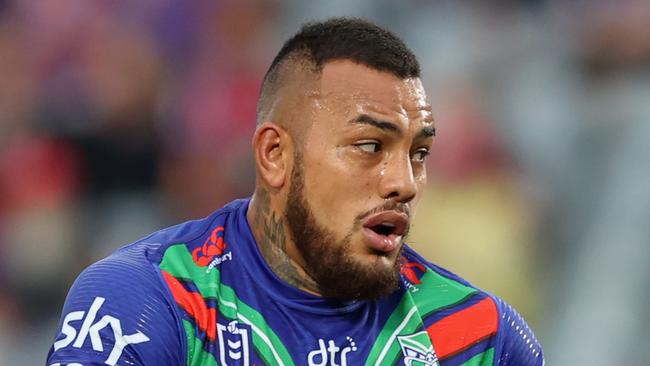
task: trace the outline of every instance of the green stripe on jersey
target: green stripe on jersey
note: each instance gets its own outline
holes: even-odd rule
[[[220,273],[216,267],[209,271],[206,267],[198,267],[193,260],[190,252],[185,244],[175,244],[166,250],[159,267],[175,277],[192,281],[200,291],[202,298],[218,298],[218,310],[221,315],[232,320],[238,320],[250,326],[253,332],[252,336],[253,346],[257,351],[258,356],[268,365],[276,365],[293,366],[294,362],[286,348],[277,335],[271,328],[260,313],[240,300],[232,288],[220,282]],[[196,348],[200,347],[203,352],[202,343],[192,332],[192,340],[188,332],[188,352],[192,352],[196,355],[200,355]],[[198,342],[199,346],[195,346],[190,349],[190,345]]]
[[[364,365],[369,366],[392,365],[400,357],[401,349],[396,337],[400,335],[410,335],[423,328],[423,318],[438,310],[457,304],[473,295],[477,290],[445,277],[428,268],[420,280],[420,284],[413,286],[417,290],[408,289],[396,308],[390,316],[378,336]],[[430,346],[430,339],[428,344],[422,346]]]
[[[421,284],[414,286],[419,290],[415,292],[409,291],[408,295],[411,295],[423,318],[436,311],[461,303],[477,292],[475,288],[470,287],[441,275],[430,269],[427,270],[421,279]]]
[[[494,348],[490,348],[483,352],[476,355],[467,361],[460,365],[462,366],[489,366],[493,365],[494,359]]]
[[[187,336],[187,366],[216,366],[217,363],[213,355],[203,349],[203,343],[195,337],[195,330],[193,325],[190,321],[183,319],[183,326]]]

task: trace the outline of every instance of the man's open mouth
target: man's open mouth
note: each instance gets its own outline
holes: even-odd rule
[[[370,244],[373,249],[386,252],[392,251],[400,246],[403,236],[407,233],[409,225],[408,215],[392,210],[378,213],[367,218],[363,225]]]
[[[394,211],[386,211],[373,215],[366,220],[363,226],[375,232],[380,235],[386,236],[393,235],[401,236],[405,234],[409,225],[408,218],[405,214]]]
[[[395,225],[392,223],[382,223],[382,224],[371,227],[370,229],[381,235],[387,236],[393,233],[395,229]]]

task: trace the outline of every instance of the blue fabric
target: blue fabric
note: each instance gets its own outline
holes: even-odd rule
[[[117,251],[107,258],[92,265],[82,273],[71,288],[64,307],[58,333],[47,357],[47,366],[112,365],[186,365],[188,361],[188,335],[181,322],[189,316],[178,304],[167,285],[159,266],[165,252],[171,245],[183,243],[191,253],[204,244],[216,227],[225,227],[223,239],[226,245],[221,261],[214,266],[220,271],[220,283],[233,289],[240,300],[263,315],[264,321],[280,338],[297,364],[328,365],[341,364],[357,365],[364,363],[379,333],[404,297],[410,295],[403,278],[401,287],[391,295],[378,301],[343,301],[322,298],[292,287],[277,277],[260,254],[246,218],[249,200],[237,200],[204,219],[192,221],[162,230]],[[459,365],[483,351],[494,347],[494,365],[511,366],[543,365],[542,349],[527,324],[515,310],[499,298],[478,290],[474,295],[460,303],[432,314],[422,314],[422,330],[441,319],[468,308],[489,297],[493,300],[498,312],[498,333],[480,341],[439,362],[443,366]],[[218,313],[217,318],[218,335],[223,338],[207,342],[208,335],[195,324],[195,333],[189,336],[204,340],[203,349],[215,356],[211,363],[194,360],[196,365],[221,364],[226,358],[228,364],[245,364],[239,353],[228,353],[225,357],[224,344],[238,345],[254,331],[249,325],[232,321]],[[425,260],[407,246],[404,253],[408,260],[421,263],[439,275],[473,288],[463,279]],[[262,366],[264,362],[247,343],[246,356],[250,365]],[[190,279],[180,279],[186,292],[201,295]],[[217,309],[217,299],[207,299],[207,308]],[[400,357],[382,364],[403,364]]]

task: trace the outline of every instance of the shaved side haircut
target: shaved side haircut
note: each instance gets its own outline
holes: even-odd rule
[[[420,76],[420,66],[414,54],[401,39],[391,32],[371,22],[357,18],[332,18],[325,21],[304,24],[296,34],[286,41],[272,62],[263,80],[257,107],[257,125],[261,124],[274,104],[277,94],[281,88],[296,71],[303,71],[319,74],[327,62],[337,60],[349,60],[379,71],[388,72],[402,79]]]

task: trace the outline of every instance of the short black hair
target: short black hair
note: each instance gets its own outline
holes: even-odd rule
[[[319,22],[312,22],[304,24],[297,33],[287,40],[273,60],[263,80],[258,105],[258,123],[265,99],[277,89],[278,77],[283,61],[296,56],[312,65],[315,72],[320,72],[327,62],[337,60],[349,60],[377,70],[390,73],[403,79],[420,76],[420,66],[415,56],[402,40],[393,33],[367,20],[357,18],[338,17]]]

